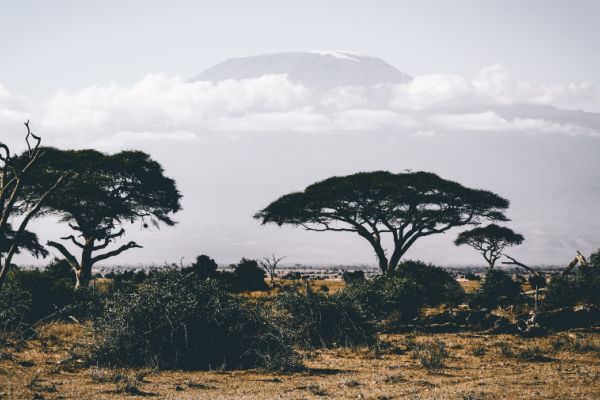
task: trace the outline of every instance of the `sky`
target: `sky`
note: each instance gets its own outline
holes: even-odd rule
[[[32,130],[43,137],[43,144],[66,148],[93,148],[112,153],[129,147],[149,152],[179,184],[184,210],[176,215],[177,227],[143,232],[137,225],[126,226],[126,240],[134,240],[145,247],[125,252],[107,264],[141,265],[191,261],[199,254],[207,254],[223,265],[275,253],[291,264],[376,264],[367,242],[353,234],[307,232],[287,227],[262,226],[251,216],[278,197],[328,177],[372,170],[402,171],[406,169],[430,171],[469,187],[489,190],[511,200],[508,226],[525,236],[524,244],[506,252],[527,265],[568,264],[579,249],[585,255],[600,248],[600,158],[600,54],[597,50],[599,3],[594,1],[511,1],[497,2],[465,1],[148,1],[19,1],[0,2],[0,140],[19,150],[23,149],[24,121],[30,119]],[[311,91],[279,75],[240,82],[186,84],[187,80],[214,65],[236,56],[311,50],[356,51],[378,57],[415,79],[409,84],[377,89],[341,88],[311,96]],[[418,241],[406,256],[443,265],[483,264],[478,252],[451,245],[459,229]],[[43,242],[71,234],[68,229],[50,218],[29,224]],[[25,256],[17,256],[15,263],[48,263]],[[383,106],[372,99],[385,99]]]

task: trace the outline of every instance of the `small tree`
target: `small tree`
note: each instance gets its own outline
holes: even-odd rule
[[[287,257],[283,257],[277,258],[274,253],[272,256],[265,256],[262,260],[258,260],[258,262],[262,268],[266,271],[269,276],[271,283],[277,275],[276,270],[280,261]]]
[[[258,262],[255,260],[250,260],[243,257],[239,264],[235,268],[233,273],[236,281],[237,290],[242,291],[263,290],[267,286],[265,282],[266,275],[264,271],[258,266]]]
[[[25,124],[28,132],[25,139],[29,150],[18,156],[12,156],[8,146],[0,141],[0,160],[2,164],[0,168],[0,206],[2,206],[2,212],[0,216],[0,290],[2,286],[14,255],[18,253],[20,246],[36,256],[41,255],[45,257],[48,253],[39,245],[36,234],[26,231],[27,224],[40,210],[52,192],[60,186],[68,175],[68,173],[62,173],[54,176],[46,182],[45,188],[39,192],[38,197],[32,198],[20,196],[24,186],[35,177],[31,172],[32,168],[44,153],[40,147],[41,138],[31,133],[28,120]],[[13,230],[9,222],[10,218],[17,215],[24,216],[17,230]],[[32,147],[29,141],[30,136],[38,142]],[[4,253],[4,264],[2,264],[1,258]]]
[[[480,227],[460,233],[454,243],[456,246],[467,245],[481,252],[484,258],[487,262],[490,268],[493,268],[495,263],[502,255],[502,251],[507,247],[515,245],[519,245],[523,242],[524,238],[521,234],[517,234],[510,229],[505,227],[501,227],[495,224],[491,224],[485,227]]]
[[[261,220],[263,225],[273,223],[278,225],[289,224],[313,231],[354,232],[368,241],[378,258],[380,269],[385,273],[394,271],[400,260],[417,239],[422,237],[445,232],[453,227],[480,224],[482,220],[507,221],[504,211],[509,205],[509,201],[491,192],[467,188],[455,182],[445,180],[433,173],[421,172],[410,172],[394,174],[387,171],[374,171],[339,177],[333,177],[309,186],[302,192],[291,193],[283,196],[255,214],[253,218]],[[382,243],[383,235],[388,233],[392,236],[393,249],[390,256]]]
[[[218,265],[213,259],[206,255],[201,255],[196,257],[196,262],[192,264],[188,269],[196,274],[197,274],[200,279],[214,278],[217,275]]]

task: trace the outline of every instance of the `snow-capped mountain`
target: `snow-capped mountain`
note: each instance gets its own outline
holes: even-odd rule
[[[246,56],[229,59],[210,68],[189,80],[189,82],[200,81],[211,81],[215,82],[230,79],[237,80],[258,78],[264,75],[279,74],[287,74],[289,80],[295,83],[300,83],[311,89],[326,90],[341,86],[361,86],[366,87],[381,84],[396,84],[409,82],[412,77],[398,70],[381,59],[361,53],[351,52],[338,52],[315,51],[311,52],[286,52],[253,56]]]

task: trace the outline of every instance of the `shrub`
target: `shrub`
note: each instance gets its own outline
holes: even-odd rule
[[[479,288],[472,292],[473,303],[489,308],[495,308],[501,302],[500,298],[504,297],[510,302],[514,302],[521,291],[521,285],[512,279],[510,275],[503,271],[498,269],[488,269],[482,282]]]
[[[600,302],[600,249],[591,254],[586,265],[578,265],[573,276],[567,276],[557,275],[553,277],[547,287],[545,297],[542,303],[542,307],[546,310],[550,310],[574,305],[585,302],[592,303],[596,303]]]
[[[286,330],[294,339],[294,343],[304,348],[314,348],[371,344],[374,340],[374,333],[372,328],[354,304],[337,295],[328,295],[310,290],[306,293],[300,293],[297,286],[287,288],[275,296],[272,301],[273,309],[282,313],[285,317]]]
[[[133,280],[134,282],[139,284],[144,282],[145,281],[147,277],[147,273],[142,269],[141,269],[135,273],[133,277]]]
[[[38,270],[15,270],[8,271],[0,296],[0,307],[1,313],[0,324],[4,324],[4,329],[9,329],[20,323],[30,324],[61,310],[73,301],[74,285],[67,279],[53,280],[50,276]]]
[[[299,280],[302,278],[302,274],[298,272],[295,272],[291,271],[281,277],[282,279],[291,280]]]
[[[300,366],[295,353],[288,343],[288,338],[281,334],[273,320],[266,317],[268,311],[258,305],[247,303],[226,293],[216,282],[209,282],[175,268],[169,267],[163,270],[152,272],[146,282],[136,293],[118,293],[106,303],[106,309],[103,317],[96,320],[94,326],[99,334],[87,350],[90,361],[103,365],[196,369],[203,369],[213,367],[233,368],[258,366],[269,369],[291,369]]]
[[[401,314],[401,321],[405,323],[410,323],[418,316],[423,305],[423,299],[425,295],[424,287],[411,280],[404,278],[381,276],[376,276],[370,279],[354,281],[350,283],[347,287],[335,293],[335,296],[341,299],[348,304],[354,304],[368,319],[377,320],[385,319],[392,314]]]
[[[430,306],[436,306],[444,302],[458,303],[464,296],[464,290],[462,287],[449,272],[442,268],[432,265],[431,263],[427,264],[421,261],[406,260],[398,264],[397,268],[392,274],[393,277],[410,280],[423,287],[424,293],[423,301]]]
[[[200,279],[215,278],[218,274],[218,265],[213,259],[206,255],[201,255],[196,257],[196,261],[190,267],[185,269],[186,271],[195,273]]]
[[[430,372],[437,373],[440,369],[444,368],[444,359],[448,357],[449,355],[447,348],[446,343],[440,340],[426,340],[419,342],[410,342],[407,347],[411,348],[411,358],[418,360],[419,364]]]
[[[481,277],[473,273],[469,273],[471,272],[464,274],[465,279],[472,281],[481,281]]]
[[[70,282],[74,285],[76,281],[76,276],[73,267],[68,260],[64,259],[59,259],[55,257],[49,264],[45,267],[44,272],[48,277],[55,281],[57,281],[61,279],[65,279]]]
[[[265,290],[269,288],[265,281],[266,275],[265,271],[258,266],[258,262],[254,260],[249,260],[243,257],[239,264],[230,266],[234,268],[233,272],[224,271],[220,273],[215,272],[214,276],[228,291],[233,292]]]
[[[358,280],[363,280],[365,279],[365,275],[364,271],[360,270],[357,270],[352,272],[346,271],[342,274],[342,278],[343,282],[347,283],[347,284],[353,281]]]
[[[534,289],[535,289],[537,285],[538,288],[542,288],[546,287],[547,283],[546,278],[542,276],[537,275],[533,275],[529,276],[528,281],[529,285]]]

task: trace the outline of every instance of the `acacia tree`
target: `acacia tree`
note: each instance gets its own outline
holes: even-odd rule
[[[52,192],[67,178],[68,173],[57,174],[50,180],[46,181],[45,189],[39,192],[37,198],[30,198],[21,196],[24,186],[34,179],[32,172],[33,167],[45,153],[40,146],[41,138],[33,134],[29,127],[29,120],[24,124],[27,128],[27,134],[25,138],[28,148],[23,154],[12,156],[9,147],[0,141],[0,160],[2,164],[0,168],[0,203],[2,210],[0,217],[0,290],[10,267],[13,255],[20,253],[20,247],[37,257],[41,254],[44,258],[48,253],[39,243],[36,235],[26,230],[28,223],[39,211]],[[14,215],[23,217],[16,232],[12,227],[9,221]],[[29,141],[30,135],[36,142],[32,149]],[[4,254],[4,263],[1,262]]]
[[[48,149],[43,163],[38,166],[38,181],[28,189],[35,195],[43,187],[46,178],[67,171],[75,175],[68,183],[59,188],[44,206],[44,213],[60,216],[62,222],[66,222],[76,234],[61,238],[69,241],[81,250],[81,256],[79,260],[61,243],[48,240],[47,245],[56,248],[73,266],[77,279],[76,288],[88,284],[91,278],[92,266],[97,262],[116,256],[129,249],[142,247],[133,241],[105,253],[94,255],[94,253],[107,248],[112,243],[125,234],[122,223],[140,221],[143,228],[148,228],[149,224],[158,228],[161,222],[170,227],[177,223],[171,219],[170,214],[181,210],[180,200],[182,196],[177,189],[175,181],[165,176],[163,168],[146,153],[139,151],[125,151],[112,155],[108,155],[95,150],[63,151],[56,149]]]
[[[382,273],[388,273],[394,271],[400,259],[419,238],[444,232],[456,226],[475,225],[486,219],[494,221],[508,221],[503,211],[509,207],[509,201],[489,191],[469,189],[455,182],[443,179],[433,173],[419,172],[391,173],[387,171],[359,173],[341,177],[333,177],[309,186],[302,192],[291,193],[283,196],[255,214],[253,218],[261,220],[263,225],[269,223],[294,225],[312,231],[327,231],[354,232],[366,239],[375,251]],[[381,239],[384,233],[391,233],[393,249],[389,257]]]
[[[495,263],[502,255],[502,251],[507,247],[521,244],[524,239],[523,235],[516,233],[509,228],[499,226],[494,223],[484,227],[479,227],[460,233],[454,242],[456,246],[467,245],[481,252],[484,258],[487,262],[490,268],[493,268]]]

